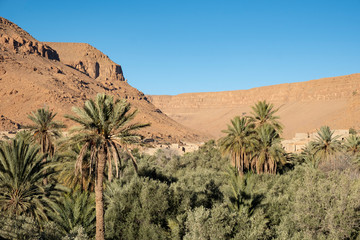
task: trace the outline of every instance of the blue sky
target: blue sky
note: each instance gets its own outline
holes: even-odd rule
[[[122,66],[124,73],[130,84],[147,94],[177,94],[187,92],[202,92],[247,89],[255,87],[291,82],[296,82],[343,75],[360,72],[360,0],[354,0],[281,0],[220,0],[216,1],[186,0],[142,1],[138,0],[116,1],[70,1],[0,0],[0,15],[14,22],[40,41],[73,42],[87,42],[106,54],[115,62]]]

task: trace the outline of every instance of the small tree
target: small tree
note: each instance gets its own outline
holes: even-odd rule
[[[237,170],[239,174],[243,174],[245,170],[249,169],[250,166],[249,151],[250,146],[253,144],[255,136],[255,125],[251,122],[249,118],[245,117],[241,118],[237,116],[231,121],[231,125],[228,125],[228,129],[221,132],[228,134],[226,136],[222,137],[219,141],[220,148],[223,154],[229,154],[232,159],[232,164]]]
[[[55,149],[53,140],[61,137],[61,131],[59,131],[67,126],[58,121],[54,121],[54,119],[57,114],[50,111],[46,108],[39,108],[36,112],[32,112],[28,117],[34,124],[24,126],[24,128],[31,130],[34,140],[40,144],[42,153],[46,153],[51,156],[53,156]]]
[[[318,132],[317,131],[317,135],[316,140],[311,142],[312,148],[313,148],[315,153],[319,156],[321,160],[325,160],[326,161],[330,160],[330,157],[341,150],[341,145],[340,141],[336,140],[341,136],[334,136],[334,131],[331,131],[329,126],[322,126]],[[333,166],[335,170],[335,160]]]
[[[54,139],[61,138],[61,133],[60,129],[65,128],[65,125],[58,121],[54,121],[56,114],[50,111],[46,108],[39,108],[36,112],[32,112],[28,117],[34,124],[24,126],[24,128],[29,129],[33,138],[36,142],[40,144],[41,148],[41,152],[47,154],[47,156],[53,157],[55,150]],[[42,181],[46,186],[47,180],[46,178]],[[44,155],[43,161],[46,162],[46,155]]]

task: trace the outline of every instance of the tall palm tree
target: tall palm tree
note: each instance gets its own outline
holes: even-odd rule
[[[227,154],[231,155],[232,160],[232,164],[237,170],[239,174],[243,174],[246,169],[249,169],[249,165],[250,163],[248,153],[249,155],[249,146],[254,142],[255,130],[254,131],[255,126],[248,117],[241,117],[237,116],[231,121],[231,125],[228,125],[228,129],[221,131],[228,135],[222,137],[219,141],[220,148],[223,154]]]
[[[61,190],[59,187],[53,184],[43,185],[42,180],[47,177],[48,177],[55,173],[50,164],[50,163],[42,161],[44,155],[39,153],[40,149],[36,146],[32,146],[22,140],[17,140],[15,139],[10,142],[3,143],[0,147],[0,211],[6,212],[8,214],[18,216],[26,216],[34,218],[40,224],[47,219],[46,211],[50,208],[52,203],[60,196]]]
[[[54,121],[54,119],[57,114],[50,111],[46,108],[39,108],[36,112],[32,112],[28,117],[34,123],[23,127],[31,131],[33,139],[40,144],[42,153],[47,153],[48,156],[53,157],[55,151],[54,140],[61,137],[61,133],[60,129],[65,128],[65,125],[58,121]],[[46,177],[43,181],[46,186],[47,182]],[[46,160],[45,154],[43,161],[47,161]]]
[[[271,103],[267,103],[265,99],[264,101],[260,101],[253,106],[252,107],[251,117],[252,121],[256,124],[256,127],[260,127],[264,125],[269,125],[273,127],[279,134],[281,133],[283,128],[281,123],[277,120],[279,120],[279,116],[275,116],[276,112],[277,113],[279,109],[280,108],[274,109],[274,105]]]
[[[254,157],[251,164],[253,170],[256,170],[257,174],[264,173],[276,174],[277,168],[279,164],[286,164],[286,160],[287,161],[285,152],[281,145],[280,139],[278,133],[271,125],[266,124],[257,128],[257,141],[256,148],[254,152]]]
[[[123,100],[114,100],[112,96],[102,94],[98,94],[95,99],[86,101],[82,108],[72,107],[77,116],[67,115],[66,117],[81,125],[70,130],[73,134],[69,141],[76,143],[84,143],[77,160],[76,167],[81,173],[82,167],[83,156],[89,148],[90,150],[90,172],[95,171],[95,192],[96,214],[96,240],[104,240],[104,211],[103,188],[105,165],[108,164],[108,177],[111,182],[112,170],[112,160],[114,161],[117,176],[118,176],[119,150],[120,148],[127,149],[128,145],[139,141],[141,136],[134,131],[150,125],[148,124],[130,123],[133,119],[137,111],[131,112],[130,104]],[[134,166],[136,167],[136,159],[132,158]]]
[[[334,131],[331,131],[329,126],[322,126],[318,132],[317,131],[317,135],[316,140],[311,142],[313,148],[315,152],[315,154],[319,156],[321,160],[329,160],[329,157],[333,155],[341,150],[341,145],[340,141],[336,140],[341,136],[334,136]],[[335,161],[334,163],[334,169],[335,167]]]

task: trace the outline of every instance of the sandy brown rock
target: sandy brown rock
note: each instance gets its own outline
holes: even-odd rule
[[[7,131],[11,131],[20,129],[20,124],[19,124],[15,122],[3,115],[0,115],[0,129],[2,130],[6,129]]]
[[[354,74],[345,76],[335,77],[296,83],[275,85],[245,90],[205,93],[190,93],[173,96],[149,96],[149,100],[156,106],[173,119],[186,126],[210,133],[216,137],[221,136],[221,130],[225,129],[231,118],[237,115],[249,115],[251,108],[257,101],[264,100],[274,103],[275,107],[281,107],[278,113],[285,127],[283,137],[288,138],[292,138],[296,132],[311,132],[326,124],[333,128],[342,129],[353,127],[360,128],[360,74]]]
[[[55,49],[60,56],[61,62],[76,69],[92,78],[103,81],[110,80],[115,81],[113,80],[125,81],[123,74],[121,66],[115,63],[109,59],[109,57],[90,45],[85,43],[67,43],[47,42],[46,44],[50,46]]]
[[[154,139],[160,142],[169,142],[188,141],[193,142],[205,140],[204,135],[181,125],[156,109],[147,99],[143,93],[132,87],[125,81],[120,65],[115,64],[105,55],[98,50],[87,44],[75,43],[47,43],[39,42],[30,35],[16,25],[5,19],[0,17],[0,115],[6,116],[6,119],[0,118],[0,130],[7,130],[11,127],[10,120],[16,124],[28,124],[29,120],[26,116],[38,108],[45,106],[58,113],[57,119],[62,120],[69,126],[74,124],[62,116],[72,113],[71,108],[75,106],[82,106],[85,100],[94,97],[98,93],[107,93],[119,98],[127,99],[138,111],[136,121],[144,123],[152,123],[151,127],[145,129],[142,133],[145,137]]]

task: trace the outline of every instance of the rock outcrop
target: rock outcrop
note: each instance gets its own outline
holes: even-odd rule
[[[59,57],[56,51],[47,45],[43,43],[37,41],[30,35],[24,31],[15,24],[5,19],[0,17],[0,51],[11,51],[18,54],[33,54],[41,56],[51,60],[55,60],[59,61]]]
[[[123,81],[125,80],[123,74],[121,66],[115,63],[109,59],[109,57],[104,54],[90,45],[85,43],[65,43],[47,42],[46,44],[56,49],[60,56],[61,61],[67,65],[72,67],[85,74],[92,78],[104,81],[109,80],[116,80]]]
[[[15,122],[3,115],[0,115],[0,129],[4,130],[5,129],[9,131],[16,130],[20,129],[20,124]]]

